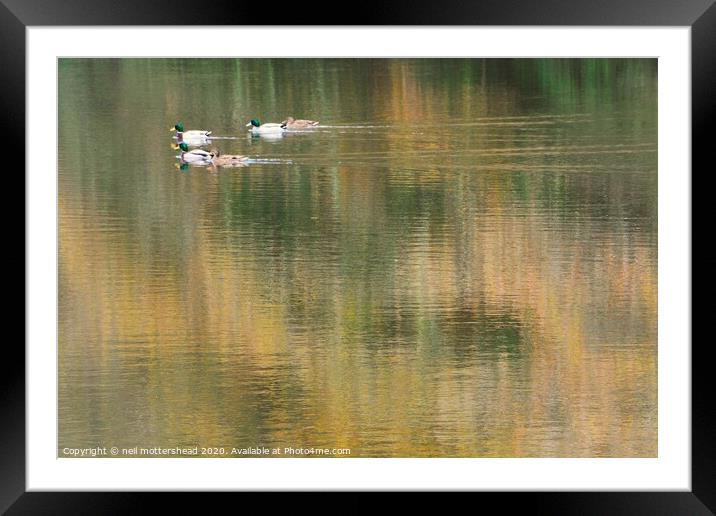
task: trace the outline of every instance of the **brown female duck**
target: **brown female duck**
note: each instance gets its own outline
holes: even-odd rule
[[[320,123],[317,121],[302,119],[295,119],[292,117],[289,117],[280,124],[289,129],[302,129],[309,128],[317,126]]]

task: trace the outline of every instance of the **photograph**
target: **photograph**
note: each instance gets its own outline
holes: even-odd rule
[[[658,458],[658,123],[659,60],[655,58],[503,58],[61,57],[57,58],[57,161],[45,165],[57,178],[57,343],[46,351],[57,355],[57,458],[226,458]]]

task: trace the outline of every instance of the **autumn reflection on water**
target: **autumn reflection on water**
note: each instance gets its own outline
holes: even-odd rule
[[[353,457],[410,457],[657,456],[657,208],[656,60],[210,60],[61,60],[59,67],[59,446],[310,446],[351,448]],[[219,140],[223,151],[265,159],[242,168],[177,170],[167,128],[177,120],[237,139]],[[245,136],[244,123],[253,116],[277,122],[289,115],[319,119],[325,127],[271,141]]]

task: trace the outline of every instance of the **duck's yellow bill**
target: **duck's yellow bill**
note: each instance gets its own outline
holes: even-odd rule
[[[169,132],[175,131],[175,126],[174,128],[173,126],[169,128]]]

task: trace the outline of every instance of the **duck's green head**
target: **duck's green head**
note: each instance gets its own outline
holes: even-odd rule
[[[170,130],[171,131],[184,132],[185,130],[182,122],[179,122],[173,126]]]
[[[180,144],[179,145],[179,149],[184,152],[188,152],[189,150],[189,148],[187,144],[186,143],[182,143]]]
[[[255,118],[250,120],[249,124],[247,124],[247,126],[251,126],[258,127],[261,125],[259,120]]]

